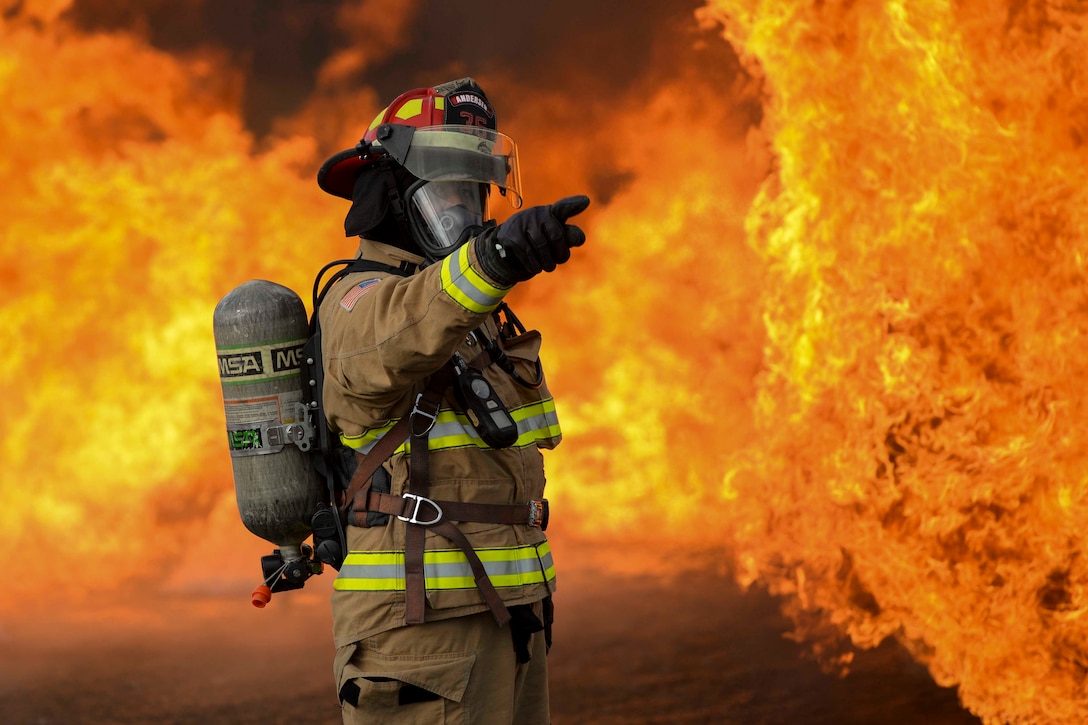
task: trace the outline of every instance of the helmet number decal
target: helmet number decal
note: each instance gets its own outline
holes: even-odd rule
[[[478,116],[470,111],[461,111],[459,115],[464,121],[465,125],[474,126],[479,126],[483,127],[488,126],[488,121],[486,118]]]

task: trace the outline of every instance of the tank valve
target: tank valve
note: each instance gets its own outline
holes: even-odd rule
[[[300,589],[311,576],[323,573],[324,564],[314,557],[312,547],[303,544],[296,547],[281,547],[270,554],[261,558],[262,569],[264,576],[264,582],[256,587],[252,594],[252,604],[258,608],[263,608],[270,602],[272,593]]]

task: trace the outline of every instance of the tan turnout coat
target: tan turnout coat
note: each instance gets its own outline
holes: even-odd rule
[[[430,376],[458,350],[467,361],[476,358],[482,348],[468,333],[481,327],[493,340],[498,332],[491,312],[507,291],[481,273],[471,242],[448,258],[406,277],[377,272],[354,273],[335,283],[321,305],[322,351],[325,370],[324,399],[329,426],[350,446],[363,452],[398,419],[408,414]],[[482,372],[519,423],[519,440],[514,446],[494,451],[473,436],[451,391],[446,392],[440,419],[450,436],[432,434],[430,461],[430,497],[437,500],[514,504],[543,498],[545,483],[542,448],[553,448],[561,438],[547,384],[531,390],[493,364]],[[347,527],[349,555],[338,576],[332,600],[335,643],[340,647],[405,624],[404,581],[396,581],[396,555],[404,550],[405,523],[392,516],[387,526]],[[496,587],[507,606],[538,601],[554,590],[554,570],[543,531],[533,526],[458,522],[475,549],[493,551],[500,557],[514,551],[521,560],[521,576]],[[488,610],[476,586],[433,585],[428,577],[426,619],[430,622]],[[531,331],[507,342],[506,351],[523,379],[533,379],[540,346],[539,334]],[[422,259],[391,246],[362,240],[360,257],[398,267],[402,261],[418,264]],[[391,494],[401,495],[409,481],[409,457],[401,447],[385,465],[392,477]],[[428,532],[426,546],[429,557],[442,550],[455,557],[456,546],[444,538]],[[361,566],[358,562],[395,562],[384,568]],[[368,573],[380,570],[392,576],[384,579]]]

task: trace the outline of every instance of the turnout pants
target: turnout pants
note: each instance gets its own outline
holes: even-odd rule
[[[528,635],[529,662],[519,662],[511,634],[511,623],[500,628],[489,611],[477,614],[394,629],[338,649],[334,668],[345,724],[388,723],[399,725],[436,725],[444,723],[468,723],[474,725],[548,725],[549,715],[545,633],[541,630]],[[535,602],[531,612],[542,619],[542,602]]]

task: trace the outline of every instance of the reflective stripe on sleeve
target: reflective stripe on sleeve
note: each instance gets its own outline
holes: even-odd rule
[[[555,570],[549,543],[545,541],[537,545],[475,549],[493,585],[497,588],[508,588],[552,582],[555,578]],[[405,591],[404,552],[388,551],[351,551],[346,558],[334,583],[334,589],[341,591]],[[474,589],[476,585],[469,562],[464,553],[456,549],[428,551],[424,552],[424,571],[427,591]]]
[[[518,428],[518,438],[512,446],[521,447],[547,441],[557,443],[562,436],[553,398],[547,399],[514,409],[510,413]],[[465,414],[444,408],[439,414],[429,435],[428,446],[431,451],[472,446],[489,448]],[[392,420],[383,427],[367,429],[357,436],[340,435],[343,444],[365,455],[377,444],[378,440],[396,424],[397,420]],[[398,447],[397,452],[405,452],[411,448],[407,442]]]
[[[346,446],[353,449],[362,454],[368,454],[382,436],[395,426],[399,419],[392,419],[385,426],[374,428],[367,428],[361,434],[355,435],[340,434],[340,440]]]
[[[488,313],[498,306],[509,289],[497,287],[486,280],[469,262],[469,244],[465,244],[442,261],[441,274],[442,288],[450,297],[467,310],[477,313]]]

